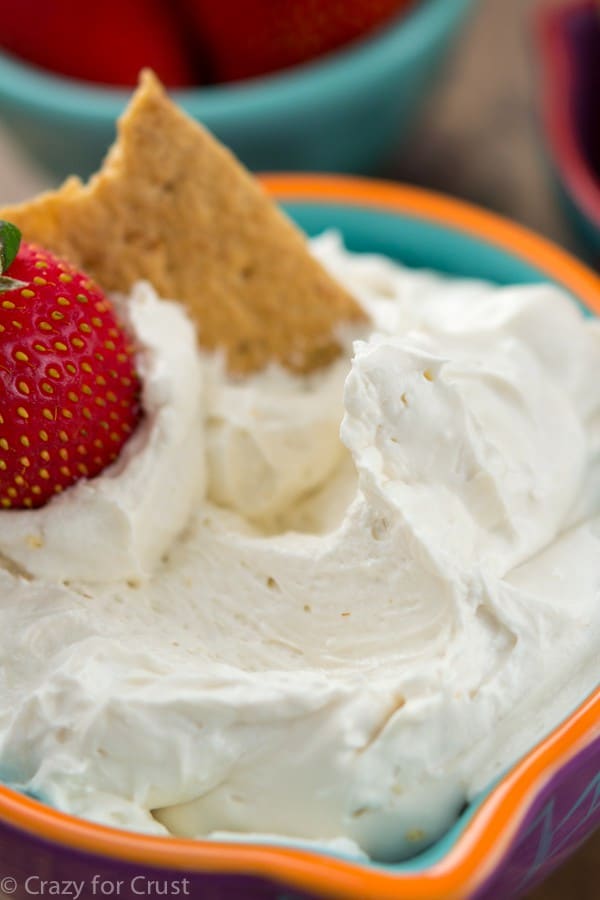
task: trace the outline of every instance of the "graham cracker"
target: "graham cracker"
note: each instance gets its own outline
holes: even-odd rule
[[[360,321],[365,315],[356,302],[310,255],[304,235],[286,217],[247,170],[208,131],[173,104],[154,75],[147,70],[118,124],[118,136],[100,171],[85,184],[71,177],[56,191],[45,193],[29,202],[0,210],[0,216],[19,226],[25,239],[37,242],[82,268],[106,291],[127,292],[137,279],[148,279],[161,296],[182,301],[197,326],[201,346],[224,351],[230,372],[241,374],[259,370],[273,360],[301,374],[329,363],[340,351],[334,332],[340,323]]]

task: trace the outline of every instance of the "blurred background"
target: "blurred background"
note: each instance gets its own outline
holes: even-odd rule
[[[290,48],[278,33],[265,35],[246,58],[228,56],[219,45],[223,12],[232,5],[182,1],[186,17],[177,24],[191,34],[199,20],[194,17],[202,7],[222,10],[200,23],[205,40],[192,69],[171,57],[152,62],[180,100],[255,168],[314,168],[366,172],[424,186],[472,201],[523,223],[594,264],[600,264],[600,135],[598,108],[600,93],[600,4],[595,0],[403,0],[348,1],[355,19],[345,34],[338,21],[322,21],[319,36],[305,35]],[[72,70],[52,75],[2,54],[0,61],[0,203],[16,202],[53,185],[72,168],[85,175],[98,164],[111,139],[113,119],[126,102],[132,75],[119,64],[130,52],[122,47],[96,61],[84,41],[72,63],[78,80],[63,80]],[[600,839],[594,840],[530,898],[537,900],[590,900],[599,896]],[[10,1],[27,26],[23,32],[19,21],[1,37],[0,43],[55,71],[73,51],[73,43],[55,47],[56,59],[46,58],[48,43],[43,21],[38,19],[40,41],[31,43],[32,0]],[[114,84],[109,88],[97,86],[109,69]],[[152,35],[138,50],[152,57]],[[302,0],[301,8],[316,10],[317,0]],[[38,12],[55,6],[39,0]],[[9,6],[0,0],[3,23]],[[74,152],[85,143],[85,155],[78,158]],[[164,38],[164,22],[154,23]],[[279,50],[267,58],[265,46]],[[373,21],[362,15],[369,5]],[[240,34],[248,26],[240,19]]]
[[[369,172],[415,183],[462,197],[514,218],[589,259],[600,259],[593,240],[582,241],[572,214],[566,214],[549,163],[551,153],[547,136],[542,133],[542,96],[549,88],[541,60],[539,21],[542,13],[574,6],[570,0],[394,0],[401,8],[394,21],[408,20],[416,26],[402,42],[404,28],[384,46],[375,30],[371,59],[354,55],[352,41],[341,53],[348,63],[331,72],[325,55],[310,65],[311,44],[289,51],[309,56],[308,64],[252,80],[241,80],[201,89],[179,88],[178,98],[255,168],[298,168],[298,156],[303,167]],[[72,170],[86,175],[96,167],[112,137],[112,121],[128,97],[126,88],[103,89],[89,82],[55,79],[50,89],[44,81],[28,84],[22,71],[14,72],[0,59],[0,196],[5,204],[24,198],[50,185]],[[83,162],[71,159],[72,147],[95,129],[99,131],[92,150]],[[395,4],[393,0],[370,0],[384,24]],[[373,147],[355,147],[357,132],[375,132],[381,122],[382,133],[371,137]],[[323,121],[336,137],[329,154],[323,148]],[[360,85],[367,110],[346,109],[344,103],[359,103]],[[301,139],[294,131],[294,118],[311,146],[299,147]],[[38,0],[20,0],[21,15]],[[596,0],[584,0],[574,5],[592,10]],[[58,121],[56,108],[69,109],[64,122]],[[331,95],[333,106],[313,111]],[[244,133],[244,118],[252,120],[252,132]],[[13,40],[21,51],[23,38],[18,32]],[[83,92],[68,92],[72,85],[83,87]],[[302,119],[306,107],[314,118]],[[348,6],[366,7],[352,0]]]
[[[456,195],[495,210],[528,226],[573,250],[582,249],[563,208],[549,164],[550,151],[542,131],[542,103],[544,72],[538,39],[539,17],[549,10],[566,8],[565,0],[480,0],[455,47],[435,91],[422,115],[413,138],[389,172],[396,177]]]

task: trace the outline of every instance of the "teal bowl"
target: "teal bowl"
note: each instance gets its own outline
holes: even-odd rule
[[[528,891],[568,857],[600,824],[600,690],[599,686],[552,731],[467,806],[444,838],[417,856],[395,865],[369,862],[284,843],[166,839],[112,829],[57,812],[36,800],[0,784],[0,891],[22,899],[40,891],[40,882],[81,885],[81,900],[118,895],[119,900],[133,900],[140,896],[185,896],[217,900],[316,900],[324,897],[351,900],[511,900]],[[274,175],[264,180],[266,187],[306,232],[313,235],[332,227],[338,229],[351,250],[383,253],[414,267],[431,268],[455,275],[488,279],[501,284],[551,282],[562,286],[589,315],[600,314],[600,278],[564,251],[517,225],[466,204],[414,188],[346,177]]]
[[[436,71],[474,0],[416,0],[415,5],[369,38],[315,62],[281,73],[237,84],[173,91],[174,100],[208,128],[253,170],[370,171],[406,136],[415,113],[421,108]],[[129,99],[129,90],[107,88],[57,76],[0,52],[0,116],[34,158],[59,179],[73,172],[85,177],[96,169],[114,137],[114,124]]]

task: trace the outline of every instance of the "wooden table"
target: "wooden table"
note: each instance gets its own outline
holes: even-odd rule
[[[401,154],[394,154],[385,174],[465,198],[512,217],[578,253],[578,244],[561,213],[542,159],[538,123],[539,72],[531,38],[531,21],[539,7],[560,3],[564,0],[479,0],[472,19],[441,76],[439,89],[426,109],[409,147]],[[600,834],[546,884],[529,895],[529,900],[597,900],[600,896]],[[34,168],[11,143],[8,135],[0,130],[0,203],[8,203],[28,196],[51,184],[46,174]]]

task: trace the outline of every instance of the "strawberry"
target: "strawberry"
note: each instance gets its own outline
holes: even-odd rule
[[[4,274],[0,279],[0,506],[5,509],[38,507],[82,477],[92,478],[115,460],[140,418],[139,383],[133,364],[133,349],[107,298],[84,274],[40,247],[20,242],[19,232],[12,224],[0,221],[0,266]]]
[[[181,0],[198,32],[203,38],[213,65],[213,75],[217,81],[228,81],[251,77],[296,65],[331,51],[366,34],[409,5],[410,0],[307,0]]]
[[[187,39],[169,5],[161,0],[106,0],[84,3],[79,0],[0,0],[0,46],[36,65],[70,77],[111,85],[135,85],[141,67],[150,66],[166,85],[172,87],[189,85],[197,82],[192,61],[187,56]]]

